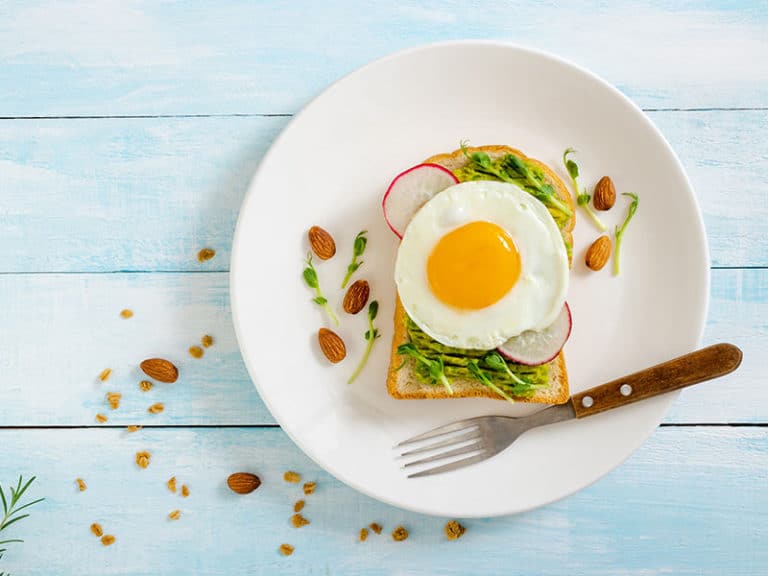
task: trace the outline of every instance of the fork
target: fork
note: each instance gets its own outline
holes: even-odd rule
[[[408,478],[422,477],[451,471],[483,461],[503,451],[522,435],[531,429],[577,418],[583,418],[725,375],[737,369],[742,359],[742,351],[732,344],[720,343],[676,358],[574,395],[564,404],[550,407],[527,417],[485,416],[466,419],[435,428],[399,443],[396,448],[410,448],[400,455],[410,457],[440,450],[434,454],[409,461],[402,466],[408,471],[415,466],[436,463],[461,456],[467,457],[409,474]],[[432,439],[437,441],[417,447],[410,446]]]

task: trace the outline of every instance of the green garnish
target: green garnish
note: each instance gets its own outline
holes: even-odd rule
[[[467,366],[471,374],[475,376],[480,382],[492,390],[497,394],[509,402],[514,404],[515,400],[508,395],[491,381],[487,376],[480,368],[477,359],[473,359],[468,362]]]
[[[633,217],[637,210],[639,202],[639,198],[637,194],[631,193],[623,193],[623,195],[632,199],[628,209],[628,213],[622,225],[615,228],[615,241],[614,262],[613,271],[614,275],[618,275],[620,271],[620,252],[623,235],[628,224]]]
[[[606,231],[607,227],[597,216],[590,207],[589,203],[591,199],[591,195],[585,189],[581,190],[578,183],[579,168],[575,161],[566,157],[576,151],[571,148],[567,148],[563,155],[563,162],[570,176],[576,194],[576,198],[578,206],[582,206],[600,231]]]
[[[367,244],[366,230],[363,230],[356,235],[353,246],[353,255],[351,263],[348,265],[347,272],[342,283],[341,288],[346,288],[347,284],[356,270],[358,270],[363,263],[363,261],[356,260],[363,254]]]
[[[380,335],[378,331],[374,326],[373,322],[377,315],[378,311],[378,302],[374,300],[369,303],[367,315],[369,328],[365,333],[365,339],[367,343],[366,349],[356,369],[349,379],[347,384],[351,384],[359,375],[367,362],[371,352],[375,339],[379,337]]]
[[[1,485],[0,486],[0,500],[2,501],[3,513],[0,523],[0,532],[9,527],[16,522],[21,520],[29,516],[29,514],[18,515],[19,512],[31,506],[44,500],[44,498],[37,499],[17,507],[18,502],[35,479],[34,476],[25,483],[20,475],[17,487],[9,486],[9,495],[7,498]],[[2,546],[12,543],[20,543],[24,541],[20,539],[8,539],[0,541],[0,559],[8,548]]]
[[[525,163],[521,158],[513,154],[506,154],[498,162],[494,162],[487,153],[481,151],[469,153],[466,141],[461,141],[460,146],[465,156],[471,163],[476,171],[499,179],[503,181],[519,185],[519,180],[523,179],[527,186],[526,190],[545,205],[556,209],[567,217],[571,216],[571,209],[558,199],[554,192],[554,188],[549,184],[541,181],[537,176]]]
[[[523,386],[528,387],[532,385],[512,372],[503,357],[499,353],[494,351],[485,356],[483,360],[486,365],[491,369],[504,372],[515,382]]]
[[[437,359],[433,360],[423,355],[412,343],[408,342],[403,344],[398,347],[397,352],[400,355],[408,356],[425,366],[431,379],[433,384],[441,383],[452,396],[453,390],[445,374],[445,368],[441,357],[437,357]]]
[[[324,297],[320,288],[317,273],[312,263],[312,257],[311,252],[307,255],[306,266],[303,272],[303,277],[307,285],[315,291],[316,296],[311,300],[314,302],[324,308],[330,318],[337,327],[339,324],[339,320],[328,303],[328,299]]]

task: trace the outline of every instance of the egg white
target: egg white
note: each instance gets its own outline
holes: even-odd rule
[[[558,226],[544,205],[528,193],[513,184],[493,181],[470,181],[451,186],[428,201],[415,215],[407,227],[398,251],[395,269],[395,279],[400,299],[407,313],[424,332],[444,345],[460,348],[489,350],[527,330],[542,330],[552,323],[564,304],[568,288],[569,268],[567,253]],[[461,310],[442,303],[431,291],[427,276],[427,261],[434,247],[445,234],[461,226],[476,221],[492,222],[505,229],[514,241],[521,258],[521,273],[515,285],[498,301],[492,305],[478,310]]]

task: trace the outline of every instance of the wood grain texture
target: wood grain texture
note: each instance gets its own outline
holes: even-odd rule
[[[768,41],[764,33],[768,18],[763,0],[736,3],[692,0],[671,4],[657,1],[643,3],[578,1],[551,3],[495,0],[471,11],[460,0],[443,0],[429,4],[375,0],[359,11],[343,0],[318,3],[307,0],[257,3],[244,0],[226,0],[212,4],[70,1],[4,2],[0,38],[0,115],[80,115],[294,112],[330,82],[374,58],[425,43],[463,38],[511,41],[561,54],[605,77],[647,108],[768,106]]]
[[[228,270],[231,240],[240,204],[259,159],[289,118],[175,118],[171,119],[28,120],[0,121],[0,247],[0,272],[75,272]],[[768,266],[768,236],[764,224],[768,219],[768,144],[768,111],[718,112],[656,113],[650,115],[674,146],[690,176],[699,197],[708,233],[714,266]],[[216,258],[201,265],[194,256],[205,245],[217,250]]]
[[[0,275],[0,301],[4,302],[3,322],[4,344],[0,354],[0,426],[91,425],[97,412],[105,413],[110,424],[274,424],[250,381],[239,353],[230,317],[227,274],[186,274]],[[736,373],[684,390],[666,422],[765,422],[768,393],[765,380],[764,350],[768,347],[768,270],[714,270],[709,321],[704,343],[732,342],[744,350],[744,363]],[[181,376],[176,384],[158,384],[149,392],[140,392],[138,382],[145,377],[138,369],[139,361],[151,357],[164,357],[177,364]],[[213,335],[215,342],[198,361],[187,352],[205,334]],[[111,412],[104,397],[109,390],[123,393],[120,409]],[[166,411],[156,415],[147,413],[148,406],[163,401]],[[99,372],[108,367],[114,371],[106,383],[98,381]],[[118,313],[124,308],[130,308],[135,315],[126,321]]]
[[[106,430],[30,431],[0,431],[4,455],[0,468],[0,478],[5,484],[20,472],[39,475],[29,496],[48,498],[8,535],[27,539],[23,545],[14,546],[0,563],[0,569],[29,576],[59,574],[97,575],[254,574],[382,575],[387,574],[510,574],[573,575],[600,574],[759,575],[768,563],[768,517],[763,513],[768,507],[768,431],[764,429],[661,429],[626,463],[593,486],[568,499],[533,512],[512,517],[464,521],[468,532],[458,541],[448,542],[442,532],[446,520],[414,514],[383,505],[337,482],[306,458],[279,429],[176,430],[146,429],[133,434]],[[248,497],[231,493],[225,480],[234,470],[258,473],[264,484]],[[304,496],[300,486],[282,481],[285,470],[294,470],[318,484],[314,495]],[[296,530],[289,524],[294,501],[306,499],[303,514],[312,524]],[[88,530],[93,521],[118,539],[107,549]],[[191,489],[187,499],[170,493],[164,483],[173,475]],[[383,524],[385,532],[358,543],[358,530],[373,521]],[[388,534],[398,523],[407,527],[411,535],[405,542],[395,543]],[[144,471],[134,465],[135,451],[148,450],[153,458]],[[276,549],[284,542],[297,547],[291,558],[281,557]],[[88,483],[88,490],[79,493],[73,479],[80,476]],[[178,522],[166,519],[174,508],[182,511]],[[498,479],[498,490],[509,479]]]

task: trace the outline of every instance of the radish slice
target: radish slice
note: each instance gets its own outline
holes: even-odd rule
[[[530,330],[508,340],[497,349],[504,357],[516,363],[533,366],[544,364],[554,359],[558,354],[570,336],[572,325],[572,319],[569,306],[566,302],[561,311],[553,323],[542,331],[536,331]]]
[[[415,213],[430,199],[436,194],[453,185],[458,183],[458,179],[447,169],[437,164],[425,163],[413,167],[396,176],[385,193],[382,204],[385,219],[391,229],[398,237],[402,238],[405,229]]]

